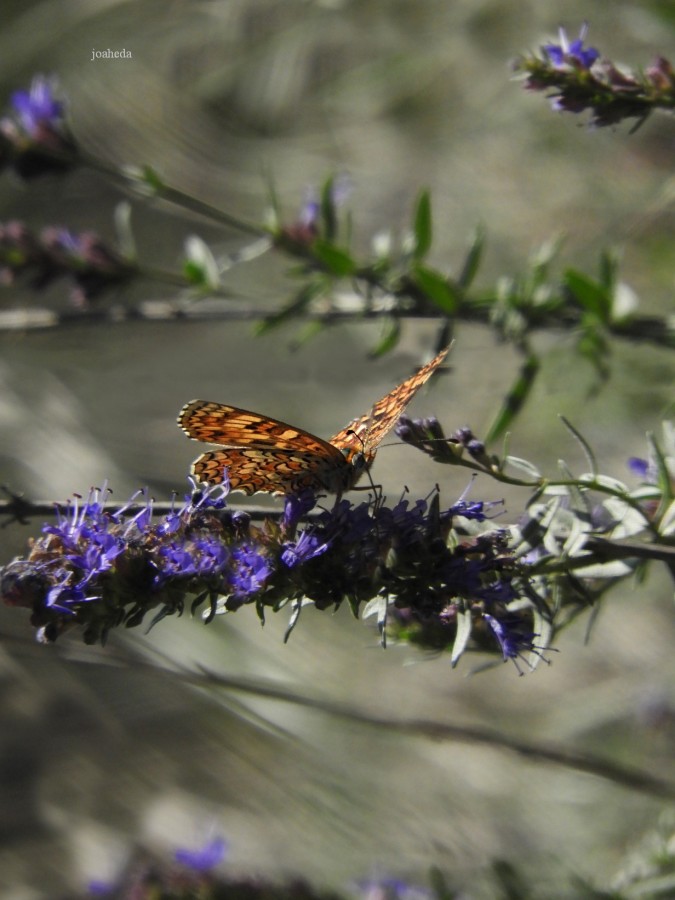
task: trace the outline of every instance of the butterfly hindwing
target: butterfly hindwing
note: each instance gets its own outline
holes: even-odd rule
[[[231,490],[238,490],[250,495],[259,492],[273,492],[297,494],[308,488],[316,492],[323,490],[334,490],[334,479],[350,475],[348,465],[344,457],[337,451],[337,458],[328,460],[313,453],[255,448],[230,448],[205,452],[192,463],[192,473],[198,481],[219,484],[223,483],[226,473]]]

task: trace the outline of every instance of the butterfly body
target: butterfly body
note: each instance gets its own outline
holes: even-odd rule
[[[192,400],[181,411],[177,422],[189,437],[219,447],[201,454],[194,462],[191,471],[197,481],[218,485],[228,478],[231,489],[250,494],[261,492],[296,494],[308,489],[339,494],[351,489],[373,462],[379,443],[396,422],[413,396],[441,363],[448,351],[447,347],[424,367],[375,404],[369,413],[356,419],[327,441],[289,424],[254,412],[210,401]]]

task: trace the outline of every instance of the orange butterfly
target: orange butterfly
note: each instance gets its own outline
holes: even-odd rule
[[[356,419],[327,441],[281,421],[242,409],[214,402],[194,400],[182,408],[177,422],[189,437],[195,440],[218,445],[222,448],[203,453],[192,463],[191,472],[197,481],[213,484],[223,483],[226,473],[232,490],[238,490],[250,495],[259,492],[297,494],[306,489],[339,494],[352,488],[366,469],[372,465],[378,445],[400,416],[414,395],[444,360],[449,348],[444,348],[434,359],[376,403],[368,414]]]

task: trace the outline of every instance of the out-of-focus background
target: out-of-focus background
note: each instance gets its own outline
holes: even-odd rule
[[[566,633],[550,666],[522,679],[508,666],[466,679],[471,660],[452,672],[448,662],[395,647],[382,653],[370,624],[308,611],[287,646],[281,643],[285,622],[270,620],[263,630],[249,608],[206,628],[197,621],[165,620],[149,634],[116,635],[105,649],[81,647],[75,634],[48,648],[36,647],[24,614],[0,609],[0,889],[15,900],[58,896],[114,872],[136,840],[161,853],[223,833],[232,844],[228,865],[240,872],[300,873],[337,889],[379,873],[419,880],[435,864],[474,896],[495,896],[487,875],[494,859],[509,858],[552,894],[569,874],[610,884],[627,849],[664,814],[663,804],[588,776],[521,760],[496,750],[402,738],[275,702],[202,694],[152,667],[164,659],[274,681],[377,712],[493,726],[510,735],[590,750],[673,777],[674,716],[671,590],[656,569],[646,587],[625,590],[603,609],[588,643],[583,621]],[[34,72],[56,73],[69,97],[74,132],[84,147],[113,164],[152,164],[169,182],[233,213],[260,222],[270,174],[290,220],[307,190],[333,172],[350,173],[357,246],[365,253],[375,232],[405,230],[420,187],[430,188],[435,210],[434,266],[457,271],[473,227],[485,225],[489,247],[479,283],[517,272],[541,242],[564,233],[563,262],[593,271],[603,246],[623,249],[623,276],[651,314],[672,309],[672,166],[675,124],[663,116],[629,137],[627,126],[590,132],[576,117],[553,115],[541,95],[527,95],[511,78],[510,59],[555,37],[560,20],[574,38],[584,18],[590,20],[589,44],[636,67],[675,50],[675,16],[669,3],[401,0],[215,0],[211,2],[26,0],[3,3],[0,13],[0,98],[29,83]],[[196,396],[253,408],[329,436],[403,378],[433,349],[434,322],[409,321],[397,351],[375,365],[366,357],[380,330],[373,322],[333,327],[294,354],[292,327],[255,340],[248,322],[101,322],[0,334],[0,480],[36,498],[61,500],[107,478],[120,500],[145,483],[160,500],[186,488],[186,470],[197,449],[174,424],[180,406]],[[546,362],[534,394],[511,439],[511,450],[551,471],[561,456],[579,471],[586,465],[557,419],[565,413],[596,449],[604,471],[627,479],[626,457],[645,453],[644,432],[655,429],[672,394],[673,364],[667,353],[625,342],[613,349],[611,382],[590,395],[594,374],[573,356],[573,335],[543,333],[535,341]],[[436,413],[448,430],[468,423],[478,435],[487,426],[520,361],[485,328],[459,325],[449,375],[417,397],[410,411]],[[5,175],[0,180],[0,221],[19,217],[36,229],[52,223],[96,231],[113,241],[113,209],[124,196],[90,171],[24,185]],[[155,266],[176,266],[186,234],[199,233],[221,252],[235,251],[247,242],[200,219],[133,200],[133,222],[140,255]],[[440,470],[405,446],[382,448],[374,471],[391,497],[408,485],[416,497],[439,481],[450,502],[467,486],[464,474]],[[290,293],[279,258],[241,267],[232,276],[232,289],[268,305]],[[63,285],[38,297],[11,287],[0,292],[2,307],[68,307]],[[39,523],[2,530],[2,563],[21,551]],[[114,302],[167,298],[166,289],[147,284]],[[480,478],[472,494],[487,499],[504,496],[503,489]],[[91,60],[93,50],[130,50],[132,59]],[[510,492],[507,516],[516,517],[526,497]]]

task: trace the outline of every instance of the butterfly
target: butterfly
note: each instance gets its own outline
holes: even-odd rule
[[[362,474],[372,465],[378,445],[395,424],[414,395],[440,365],[448,352],[448,346],[432,360],[376,403],[368,413],[354,420],[327,441],[296,427],[264,415],[216,402],[194,400],[182,407],[177,422],[191,439],[219,446],[202,454],[192,464],[191,473],[198,482],[220,484],[227,478],[231,488],[250,495],[259,492],[298,494],[305,490],[324,491],[340,495],[354,486]]]

